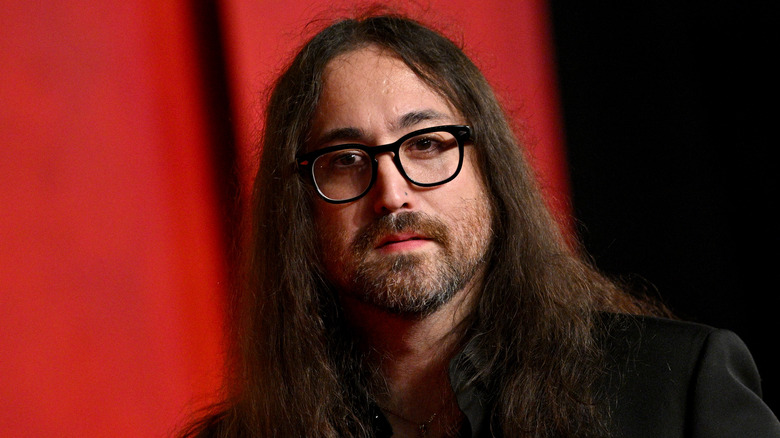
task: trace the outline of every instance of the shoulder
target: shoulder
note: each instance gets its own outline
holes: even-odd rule
[[[603,336],[607,367],[605,387],[609,395],[613,420],[620,430],[619,436],[746,436],[780,436],[780,423],[761,399],[760,378],[748,349],[738,336],[731,332],[695,323],[643,316],[605,315]]]
[[[676,363],[677,367],[688,365],[695,360],[695,353],[702,348],[710,336],[714,335],[717,342],[734,343],[742,344],[739,338],[727,331],[721,330],[705,325],[682,321],[655,317],[615,314],[604,314],[602,320],[604,346],[613,359],[630,359],[635,365],[650,360],[654,362],[665,359]]]

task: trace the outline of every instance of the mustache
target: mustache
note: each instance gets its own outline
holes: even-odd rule
[[[441,244],[446,248],[449,244],[449,234],[447,225],[441,221],[426,214],[418,212],[406,212],[397,214],[383,216],[363,227],[354,238],[351,247],[356,254],[363,254],[374,248],[379,240],[389,234],[408,232],[418,233]]]

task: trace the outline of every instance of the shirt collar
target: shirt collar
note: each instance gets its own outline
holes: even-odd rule
[[[488,392],[486,387],[480,382],[469,381],[471,376],[475,375],[473,363],[462,350],[450,362],[448,371],[452,388],[455,394],[459,408],[464,414],[466,418],[461,427],[461,437],[477,438],[491,435],[487,433],[489,429],[489,415],[491,408],[488,403]],[[378,438],[388,438],[392,436],[392,427],[378,406],[374,405],[369,407],[374,434]]]
[[[449,366],[449,373],[451,385],[459,407],[466,417],[461,429],[461,437],[469,437],[474,438],[491,435],[486,433],[489,428],[489,414],[491,410],[488,398],[488,391],[483,382],[473,381],[472,376],[476,375],[474,362],[462,351],[451,360]]]

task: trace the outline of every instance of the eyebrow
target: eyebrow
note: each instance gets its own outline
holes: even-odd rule
[[[390,128],[393,131],[409,128],[424,121],[437,120],[447,120],[449,116],[434,110],[426,109],[428,110],[412,111],[400,117],[397,122],[391,123]],[[365,140],[368,136],[362,129],[355,127],[342,127],[327,131],[320,136],[313,144],[315,149],[324,144],[337,140],[346,141],[358,141]]]
[[[343,141],[353,140],[358,141],[366,137],[364,131],[355,127],[343,127],[341,128],[337,128],[326,132],[321,136],[317,140],[314,144],[317,147],[335,140],[345,140]]]
[[[405,114],[400,118],[398,123],[392,127],[396,130],[406,128],[408,128],[424,121],[437,120],[445,120],[449,117],[442,113],[428,109],[429,110],[413,111]]]

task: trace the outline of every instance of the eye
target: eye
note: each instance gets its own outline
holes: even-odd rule
[[[350,149],[331,152],[320,157],[317,161],[317,166],[323,170],[328,169],[335,172],[353,171],[358,169],[362,169],[370,164],[365,153],[359,150]]]
[[[332,165],[337,166],[346,167],[358,165],[362,163],[364,157],[362,155],[352,152],[343,152],[334,157],[332,161]]]
[[[446,132],[433,132],[411,138],[404,142],[401,148],[402,154],[410,158],[428,159],[436,157],[453,147],[457,147],[457,143],[452,135]]]
[[[424,151],[437,148],[440,146],[440,142],[433,138],[427,137],[419,138],[414,140],[412,144],[409,145],[408,149],[416,151]]]

